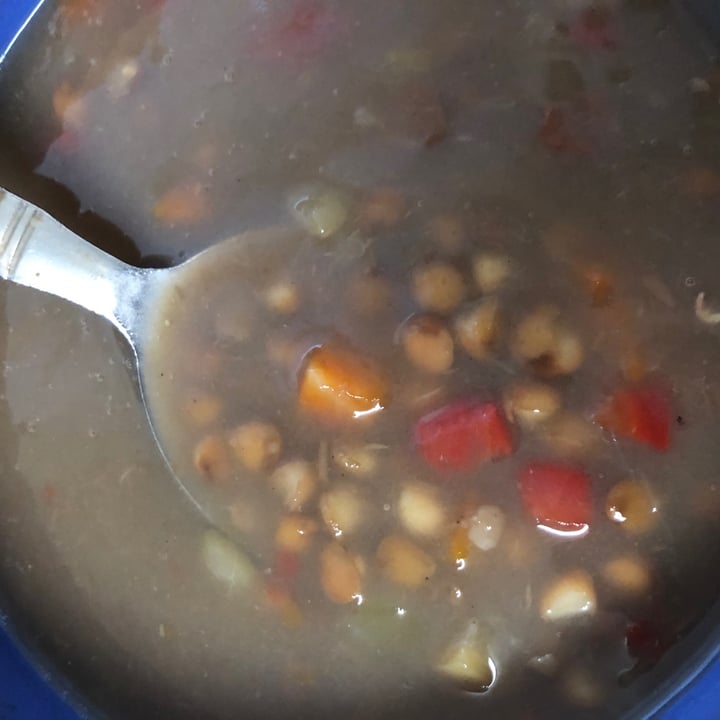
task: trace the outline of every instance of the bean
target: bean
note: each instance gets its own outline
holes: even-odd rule
[[[422,537],[434,537],[440,534],[446,526],[447,517],[436,488],[418,483],[404,485],[400,493],[397,504],[397,514],[401,523],[410,534]]]
[[[222,410],[222,400],[216,395],[200,392],[196,392],[191,396],[186,404],[186,413],[194,426],[201,427],[208,426],[214,422],[220,417]]]
[[[443,262],[434,262],[418,267],[412,274],[412,286],[413,296],[417,304],[424,309],[440,313],[448,313],[455,309],[464,299],[466,291],[465,283],[459,271],[450,264]]]
[[[419,369],[431,373],[445,373],[452,367],[454,354],[454,344],[451,334],[440,320],[432,316],[426,315],[416,315],[403,325],[400,331],[400,338],[405,354],[412,364]]]
[[[504,408],[506,414],[509,419],[526,428],[531,428],[552,418],[559,411],[561,404],[561,399],[558,391],[547,385],[539,383],[524,383],[510,387],[505,393]]]
[[[229,433],[229,444],[238,460],[248,469],[256,472],[269,469],[276,464],[282,449],[282,440],[278,429],[272,424],[259,421],[252,421],[237,427]]]
[[[473,278],[478,289],[484,294],[491,294],[497,292],[505,283],[512,273],[512,267],[510,259],[506,256],[494,253],[481,253],[474,257],[472,263],[472,270]]]
[[[193,463],[196,470],[202,477],[211,482],[218,482],[225,481],[231,478],[233,474],[233,467],[230,450],[226,441],[221,435],[211,434],[202,438],[195,447],[193,453]]]
[[[342,484],[332,488],[322,495],[319,502],[320,513],[328,529],[337,537],[355,533],[367,522],[369,509],[368,505],[355,486],[348,484]]]
[[[353,556],[337,542],[332,542],[323,549],[320,558],[321,584],[326,595],[331,601],[340,604],[346,604],[360,599],[362,590],[362,579],[361,566],[357,558]]]
[[[497,335],[498,327],[498,313],[497,302],[493,299],[483,300],[461,313],[455,320],[454,329],[458,342],[465,352],[473,358],[479,360],[486,359],[489,355]]]
[[[411,588],[419,588],[433,576],[436,570],[436,565],[432,558],[419,547],[409,540],[401,536],[391,535],[383,539],[377,550],[377,562],[387,579],[396,584]]]
[[[290,315],[295,313],[299,308],[301,299],[299,289],[296,283],[288,279],[279,279],[265,288],[262,294],[262,298],[265,305],[269,310],[281,315]]]
[[[602,574],[606,582],[616,589],[629,594],[644,596],[649,591],[651,583],[651,574],[647,563],[639,557],[632,555],[615,557],[605,563],[602,570]]]
[[[293,512],[301,510],[315,494],[318,484],[317,470],[313,464],[304,460],[299,459],[286,462],[277,467],[270,478],[270,484],[272,488],[280,497],[285,508]]]
[[[359,477],[366,477],[374,474],[377,468],[378,461],[377,454],[377,448],[370,444],[356,444],[344,441],[335,441],[332,446],[332,458],[335,464],[342,472],[346,472]]]
[[[214,577],[232,590],[237,589],[249,589],[257,579],[257,572],[251,562],[238,546],[215,529],[210,529],[204,534],[202,552],[204,561],[207,568]]]
[[[296,553],[301,553],[308,549],[318,528],[317,522],[312,518],[307,516],[296,514],[291,514],[281,517],[275,536],[275,542],[278,549]]]

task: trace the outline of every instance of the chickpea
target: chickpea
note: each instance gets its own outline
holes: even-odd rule
[[[363,273],[352,278],[348,287],[348,301],[352,310],[363,316],[377,316],[386,311],[391,301],[392,295],[389,285],[385,279],[375,274]]]
[[[362,586],[362,564],[358,558],[353,556],[337,542],[332,542],[323,549],[320,558],[321,583],[326,596],[332,601],[339,604],[346,604],[361,598]]]
[[[560,621],[579,616],[594,614],[597,605],[595,591],[591,576],[583,570],[577,570],[569,572],[552,582],[546,589],[541,599],[540,606],[540,615],[544,620],[553,621]]]
[[[468,355],[475,359],[480,360],[487,358],[497,335],[498,323],[497,317],[498,313],[497,302],[493,299],[481,301],[459,315],[455,321],[455,334],[460,345]]]
[[[539,308],[525,318],[516,329],[513,347],[515,355],[529,364],[537,374],[543,377],[571,374],[579,368],[584,359],[584,350],[580,338],[561,324],[558,317],[559,313],[555,307],[544,306]]]
[[[318,482],[317,471],[314,465],[304,460],[299,459],[286,462],[277,467],[270,478],[271,487],[280,497],[285,508],[294,512],[301,510],[313,496],[317,490]]]
[[[280,520],[275,537],[275,541],[276,545],[279,549],[295,553],[301,553],[308,549],[318,528],[317,522],[313,518],[297,514],[284,515]]]
[[[200,427],[208,426],[213,423],[220,417],[222,410],[222,401],[218,396],[202,392],[197,392],[192,395],[186,404],[186,412],[190,420],[195,426]]]
[[[600,434],[597,427],[582,417],[568,412],[563,412],[555,415],[547,422],[542,425],[542,440],[560,455],[577,457],[591,452],[600,445]]]
[[[373,191],[365,201],[360,212],[360,220],[363,227],[371,230],[376,228],[387,229],[394,227],[404,218],[407,212],[407,204],[404,196],[401,192],[387,188]]]
[[[210,434],[201,439],[194,448],[193,455],[193,463],[196,470],[202,477],[211,482],[219,482],[228,480],[233,474],[233,468],[230,451],[227,442],[222,436],[215,434]]]
[[[635,480],[626,480],[618,483],[611,488],[608,494],[606,502],[606,513],[611,520],[619,524],[630,534],[640,534],[648,531],[653,528],[658,519],[658,507],[649,488],[646,483]]]
[[[256,472],[266,470],[276,464],[282,449],[282,440],[279,432],[275,426],[269,423],[258,421],[252,421],[239,426],[229,433],[229,443],[236,457],[245,468]]]
[[[512,267],[510,259],[506,256],[494,253],[481,253],[474,258],[472,264],[472,272],[475,283],[479,290],[484,294],[491,294],[496,292],[501,288],[512,273]]]
[[[279,279],[263,290],[262,297],[264,303],[269,310],[281,315],[290,315],[295,313],[298,309],[300,305],[300,293],[296,283],[287,279]]]
[[[395,535],[389,535],[383,540],[377,550],[377,561],[383,572],[388,579],[396,584],[412,588],[419,588],[433,576],[436,570],[436,564],[429,555],[411,541],[401,536]]]
[[[324,522],[330,531],[337,537],[355,533],[366,522],[369,508],[356,487],[349,484],[341,484],[330,489],[322,495],[319,502],[320,512]]]
[[[452,254],[458,253],[462,250],[465,243],[467,234],[463,221],[458,215],[447,213],[435,216],[430,222],[428,230],[431,238],[438,248],[447,253]]]
[[[378,464],[377,449],[371,445],[367,444],[354,444],[343,441],[335,441],[332,447],[332,458],[335,464],[343,473],[348,473],[360,477],[366,477],[375,473]]]
[[[437,492],[434,487],[418,483],[404,485],[400,493],[397,505],[397,513],[401,523],[411,534],[422,537],[434,537],[440,534],[446,525],[447,517]]]
[[[626,556],[620,556],[606,562],[602,570],[602,574],[607,583],[616,589],[629,594],[644,595],[649,590],[651,583],[651,573],[647,565],[641,558],[631,555]]]
[[[412,364],[419,369],[431,373],[445,373],[452,367],[454,354],[454,345],[452,336],[442,322],[436,318],[428,315],[417,315],[404,324],[400,332],[400,338],[405,354]]]
[[[561,402],[560,394],[552,387],[539,383],[524,383],[512,387],[505,393],[504,409],[507,416],[510,420],[526,428],[531,428],[545,422],[554,416],[560,408]]]
[[[437,261],[419,267],[413,272],[412,279],[413,296],[418,305],[427,310],[442,313],[448,313],[455,309],[464,299],[466,291],[465,283],[459,271],[449,263]]]

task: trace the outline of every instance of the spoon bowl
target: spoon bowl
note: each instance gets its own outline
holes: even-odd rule
[[[159,324],[169,322],[161,311],[173,294],[180,293],[198,274],[222,267],[225,274],[252,272],[255,265],[278,260],[278,253],[285,253],[299,237],[299,231],[280,225],[243,232],[221,241],[175,267],[159,269],[139,268],[125,263],[94,246],[64,226],[42,209],[4,189],[0,189],[0,278],[61,298],[109,320],[125,338],[132,350],[138,377],[141,397],[155,441],[171,473],[191,501],[212,525],[231,535],[237,532],[224,514],[219,513],[193,491],[192,484],[179,472],[157,426],[153,408],[159,400],[157,389],[150,389],[148,382],[149,350],[161,335]]]

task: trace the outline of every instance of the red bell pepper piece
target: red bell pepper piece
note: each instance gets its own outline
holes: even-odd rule
[[[512,439],[508,425],[500,409],[495,404],[476,400],[462,400],[452,402],[422,417],[417,423],[414,430],[414,443],[421,457],[436,470],[447,473],[460,473],[472,471],[485,462],[508,456],[513,450]]]
[[[662,388],[650,385],[626,388],[617,391],[605,402],[595,416],[596,422],[616,437],[628,438],[661,451],[667,450],[670,445],[670,410],[667,394]]]
[[[519,481],[520,495],[527,514],[538,524],[560,532],[574,533],[590,526],[592,510],[589,476],[582,470],[571,466],[552,463],[537,463],[526,466],[521,473]]]

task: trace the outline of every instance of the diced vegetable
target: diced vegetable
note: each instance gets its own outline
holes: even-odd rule
[[[646,532],[654,527],[658,519],[658,509],[657,504],[650,489],[646,483],[638,480],[626,480],[618,483],[611,488],[608,494],[606,502],[606,512],[610,520],[621,525],[628,533],[637,534]]]
[[[470,519],[468,523],[468,538],[473,545],[481,550],[486,551],[494,549],[498,544],[503,533],[506,521],[505,516],[501,509],[496,506],[490,505],[482,505]]]
[[[361,599],[362,587],[362,580],[361,565],[356,557],[350,554],[343,546],[336,542],[332,542],[325,547],[320,555],[321,583],[326,596],[333,602],[340,604],[346,604]]]
[[[624,388],[617,391],[604,403],[595,416],[595,420],[606,430],[617,437],[630,439],[649,446],[659,451],[666,451],[670,446],[670,409],[667,394],[661,387],[654,385],[643,385],[641,386]]]
[[[424,309],[440,313],[448,313],[455,309],[465,297],[466,287],[461,273],[451,264],[437,261],[419,267],[412,273],[412,282],[413,296],[417,304]]]
[[[474,359],[483,360],[489,356],[493,344],[496,338],[498,329],[498,307],[495,299],[486,299],[461,312],[455,320],[454,326],[456,337],[463,350]]]
[[[513,449],[512,439],[506,421],[496,404],[473,400],[458,400],[450,403],[422,417],[415,426],[414,433],[415,446],[419,454],[430,466],[442,472],[451,473],[471,472],[485,462],[502,458],[510,454]]]
[[[468,692],[482,693],[488,691],[495,681],[496,675],[495,665],[488,653],[487,645],[477,638],[468,638],[456,643],[446,650],[437,668],[439,672],[453,682],[459,688]]]
[[[345,223],[349,213],[348,201],[342,193],[329,187],[314,185],[296,190],[290,197],[290,209],[300,226],[311,235],[320,238],[330,237],[339,231]]]
[[[434,537],[441,533],[446,523],[446,513],[437,492],[437,488],[418,483],[404,485],[399,496],[397,506],[397,514],[402,524],[410,534],[422,537]]]
[[[484,294],[489,294],[497,292],[505,283],[512,273],[512,265],[510,259],[506,256],[500,254],[484,252],[479,254],[473,259],[472,266],[473,278],[478,289]]]
[[[578,533],[588,528],[591,521],[592,511],[590,488],[590,478],[583,470],[570,466],[548,463],[535,463],[527,466],[521,471],[519,485],[520,493],[527,515],[539,525],[561,533]]]
[[[273,490],[279,495],[285,508],[294,512],[301,510],[315,494],[318,484],[317,470],[313,464],[307,461],[298,459],[285,462],[276,469],[270,478],[270,484]]]
[[[248,469],[256,472],[271,469],[278,461],[282,448],[282,440],[278,429],[272,424],[260,421],[252,421],[237,427],[229,433],[228,442],[238,460]]]
[[[301,408],[330,423],[343,422],[367,418],[376,415],[385,408],[389,400],[387,384],[379,371],[371,361],[352,350],[332,345],[325,345],[314,348],[307,356],[299,375],[299,403]]]
[[[411,588],[418,588],[427,583],[434,574],[437,566],[431,557],[411,541],[401,536],[391,535],[383,540],[377,550],[377,562],[387,579],[397,584]]]
[[[452,367],[454,355],[454,344],[452,336],[443,323],[438,318],[428,315],[416,315],[408,320],[400,330],[400,340],[406,356],[414,366],[421,370],[432,373],[445,373]]]
[[[281,517],[275,536],[275,540],[277,547],[281,550],[293,553],[302,553],[309,547],[318,528],[317,522],[311,517],[298,514],[289,514]]]
[[[459,568],[464,568],[469,556],[471,544],[468,533],[468,529],[463,525],[457,525],[452,532],[447,552],[449,560]]]
[[[196,470],[202,477],[211,482],[219,482],[228,480],[232,477],[234,470],[230,449],[225,438],[217,434],[210,434],[202,438],[195,447],[193,453],[193,463]]]
[[[552,418],[559,411],[561,404],[561,398],[559,392],[548,385],[537,383],[524,383],[512,386],[505,392],[504,409],[508,419],[526,428],[531,428]]]
[[[341,484],[332,487],[322,495],[319,501],[320,512],[327,527],[337,537],[353,534],[368,521],[369,507],[359,490],[352,484]]]
[[[240,549],[237,545],[215,529],[210,529],[205,532],[203,539],[202,553],[206,566],[212,575],[231,590],[248,590],[257,580],[257,572],[251,561]]]
[[[540,614],[543,619],[549,621],[561,621],[580,616],[587,616],[595,613],[597,603],[592,578],[588,573],[582,570],[577,570],[568,573],[551,583],[546,589],[541,599],[540,606]]]
[[[584,359],[584,350],[580,338],[560,322],[557,308],[550,306],[542,306],[526,317],[516,329],[513,347],[516,356],[526,361],[534,372],[541,377],[550,377],[571,374],[580,367]]]

